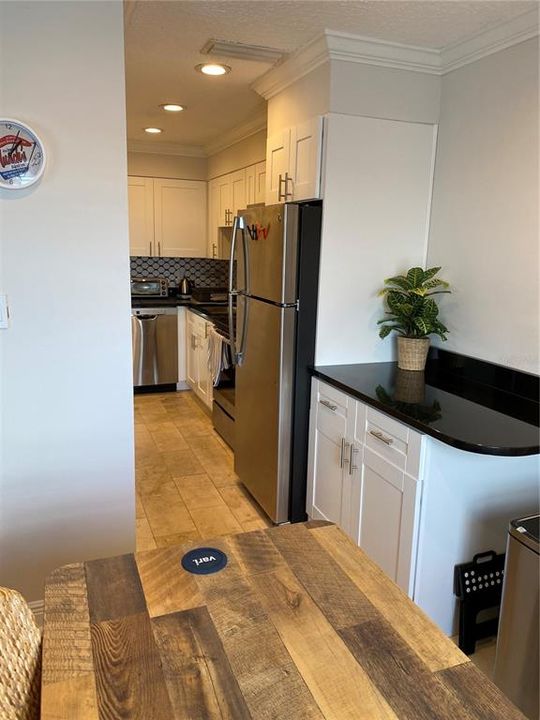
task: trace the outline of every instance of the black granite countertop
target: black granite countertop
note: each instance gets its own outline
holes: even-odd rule
[[[312,369],[312,374],[329,384],[408,425],[445,443],[467,451],[492,455],[517,456],[538,454],[540,450],[538,380],[536,376],[442,351],[431,352],[425,372],[399,370],[395,362],[316,367]]]
[[[228,307],[227,303],[219,302],[201,302],[195,301],[190,298],[181,298],[177,296],[170,296],[167,298],[132,298],[131,305],[133,309],[141,310],[146,308],[150,309],[160,307],[184,307],[211,321],[222,335],[228,338],[229,334],[228,319]]]

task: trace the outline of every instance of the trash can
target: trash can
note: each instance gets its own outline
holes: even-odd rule
[[[539,716],[539,566],[540,562],[539,539],[540,514],[511,521],[507,543],[506,561],[494,676],[495,683],[530,720],[538,720]]]

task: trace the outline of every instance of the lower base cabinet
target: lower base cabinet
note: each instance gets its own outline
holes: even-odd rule
[[[187,310],[186,317],[186,380],[188,385],[203,402],[210,408],[212,407],[213,395],[213,384],[208,362],[208,336],[211,323],[195,313]]]
[[[474,453],[458,449],[417,431],[387,415],[315,378],[312,382],[309,459],[307,485],[307,513],[310,518],[327,519],[341,527],[427,614],[449,636],[457,631],[457,603],[453,590],[454,566],[490,549],[500,553],[505,551],[508,524],[511,519],[538,512],[538,456],[504,457]]]
[[[419,470],[422,436],[328,385],[314,379],[312,389],[310,443],[308,471],[307,513],[311,518],[328,520],[337,524],[395,581],[411,596],[413,586],[413,553],[421,484],[419,479],[408,474],[406,470]]]

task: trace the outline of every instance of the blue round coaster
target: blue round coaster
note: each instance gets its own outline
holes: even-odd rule
[[[187,571],[194,574],[211,574],[221,571],[227,564],[228,559],[226,554],[219,550],[214,548],[203,547],[188,551],[182,558],[181,563],[183,568]]]

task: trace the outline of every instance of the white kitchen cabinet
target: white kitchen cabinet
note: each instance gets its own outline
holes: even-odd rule
[[[232,210],[233,196],[233,189],[235,193],[237,201],[245,198],[246,186],[245,171],[243,175],[236,176],[233,188],[232,176],[236,173],[228,174],[211,180],[208,184],[208,226],[207,255],[211,258],[220,258],[220,235],[221,229],[232,225],[234,215]]]
[[[130,236],[130,256],[153,256],[154,232],[154,206],[153,179],[144,177],[128,176],[128,183],[129,230]]]
[[[308,469],[307,496],[307,513],[312,518],[333,521],[356,541],[355,520],[359,512],[352,512],[352,498],[359,495],[359,475],[356,468],[361,457],[361,449],[357,444],[353,444],[351,435],[354,428],[355,401],[327,384],[313,381],[310,417],[311,426]]]
[[[413,554],[418,527],[418,514],[421,484],[418,479],[407,474],[406,470],[420,471],[421,435],[321,381],[313,380],[310,422],[310,439],[307,486],[307,514],[312,518],[330,520],[339,526],[395,581],[408,593],[412,594]],[[396,443],[395,456],[386,454],[387,448],[392,452]],[[372,441],[380,444],[373,449],[367,445]],[[407,466],[408,453],[412,459]]]
[[[286,129],[267,138],[266,163],[266,184],[265,201],[268,206],[279,202],[283,200],[283,188],[286,181],[286,174],[289,169],[290,143],[290,129]]]
[[[211,180],[208,184],[208,257],[217,258],[229,257],[223,253],[223,228],[231,227],[236,214],[248,205],[264,201],[265,187],[265,173],[266,163],[263,161]]]
[[[230,208],[233,218],[237,215],[239,210],[245,209],[247,204],[246,199],[246,172],[245,168],[229,174],[230,184]]]
[[[415,517],[420,484],[419,480],[412,478],[368,448],[365,447],[361,472],[362,482],[358,545],[396,582],[407,592],[412,591],[411,582],[411,562],[414,543]]]
[[[213,389],[211,373],[209,369],[208,358],[208,337],[211,323],[199,315],[187,310],[186,327],[186,376],[187,384],[206,405],[211,409],[213,398]]]
[[[314,199],[321,197],[320,188],[322,141],[322,117],[317,117],[296,126],[284,130],[272,136],[267,139],[266,178],[266,204],[272,204],[283,201]]]
[[[339,525],[449,636],[456,633],[456,599],[453,592],[453,572],[456,564],[470,560],[477,553],[490,549],[504,553],[508,522],[513,518],[534,512],[538,504],[538,456],[504,457],[461,450],[421,432],[315,378],[312,382],[306,512],[309,517],[330,520]],[[346,452],[340,453],[342,440]]]
[[[264,203],[265,197],[266,167],[266,161],[261,162],[250,166],[246,168],[246,206],[258,203]]]
[[[206,183],[199,181],[173,180],[128,176],[128,187],[130,246],[130,255],[165,257],[203,257],[207,256],[206,238],[207,208]]]
[[[206,257],[206,224],[207,220],[206,197],[206,183],[199,181],[154,179],[154,202],[155,230],[154,253],[157,247],[157,255],[168,257]]]

